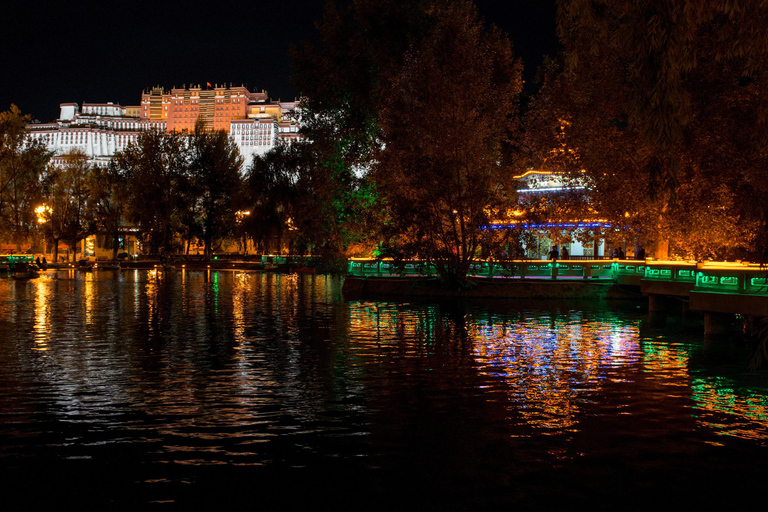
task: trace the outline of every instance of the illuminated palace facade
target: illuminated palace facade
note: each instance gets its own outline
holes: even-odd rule
[[[246,163],[255,155],[265,154],[281,140],[289,144],[298,138],[297,102],[276,102],[269,99],[266,92],[251,92],[245,87],[220,86],[210,87],[192,86],[167,90],[158,86],[142,92],[140,105],[123,107],[112,103],[84,103],[81,108],[77,103],[62,103],[59,120],[49,123],[36,123],[28,125],[30,136],[42,142],[54,155],[54,161],[62,155],[76,150],[83,151],[95,165],[106,165],[115,154],[137,140],[141,133],[148,130],[175,132],[192,132],[198,117],[215,130],[226,130],[239,149]]]

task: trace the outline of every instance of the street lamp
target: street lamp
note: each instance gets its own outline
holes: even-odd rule
[[[34,209],[36,215],[38,224],[42,224],[46,223],[49,219],[52,209],[51,207],[45,204],[43,204]]]
[[[51,207],[45,204],[42,204],[34,209],[37,219],[38,225],[42,227],[49,220],[52,209]],[[45,258],[46,248],[47,250],[44,229],[42,233],[43,253]]]

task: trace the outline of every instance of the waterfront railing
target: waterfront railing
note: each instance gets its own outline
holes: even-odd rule
[[[555,279],[600,279],[611,280],[620,285],[640,286],[643,281],[675,283],[691,291],[697,291],[768,296],[768,270],[761,265],[748,263],[635,260],[564,260],[554,261],[532,260],[517,260],[504,262],[490,261],[475,261],[470,267],[470,276],[482,278]],[[353,258],[349,262],[348,275],[364,277],[396,277],[437,276],[438,272],[434,264],[425,260],[411,260],[399,262],[386,259]]]

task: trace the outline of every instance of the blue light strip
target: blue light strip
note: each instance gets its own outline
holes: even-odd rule
[[[550,228],[571,229],[590,229],[601,228],[608,229],[612,228],[612,223],[588,222],[577,222],[545,223],[532,223],[522,222],[517,224],[492,224],[490,229],[513,229],[517,228],[532,229],[546,229]]]
[[[554,192],[576,190],[583,190],[587,187],[579,186],[575,186],[573,187],[546,187],[538,188],[518,189],[517,192],[520,193],[525,193],[548,192]]]

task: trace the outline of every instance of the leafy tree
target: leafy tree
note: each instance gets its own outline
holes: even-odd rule
[[[287,231],[295,227],[293,223],[298,204],[298,193],[297,184],[301,167],[307,165],[301,148],[298,144],[290,146],[285,144],[280,144],[263,156],[255,156],[247,174],[247,181],[250,200],[249,206],[251,214],[246,221],[247,228],[258,249],[262,252],[280,252]]]
[[[556,143],[557,127],[566,119],[569,148],[577,152],[578,169],[584,169],[592,187],[592,205],[604,218],[629,227],[655,249],[655,257],[666,257],[670,249],[677,255],[699,257],[741,257],[762,229],[768,209],[762,207],[767,188],[759,178],[765,167],[764,107],[760,92],[766,86],[764,31],[752,38],[753,30],[766,24],[766,13],[752,0],[740,5],[708,1],[652,2],[563,0],[559,2],[559,31],[566,50],[564,66],[551,62],[544,72],[545,80],[526,124],[528,141],[539,150],[539,162]]]
[[[127,197],[126,213],[129,220],[138,224],[141,234],[141,241],[146,244],[149,254],[157,254],[162,258],[178,249],[178,239],[176,235],[182,231],[181,217],[189,207],[185,193],[189,189],[188,154],[186,143],[179,134],[148,131],[140,135],[136,144],[129,145],[125,150],[114,157],[115,170],[125,176]]]
[[[374,226],[383,225],[386,215],[392,216],[384,235],[396,250],[440,259],[446,277],[461,280],[485,237],[486,244],[499,237],[480,227],[509,195],[502,187],[502,149],[520,86],[519,69],[513,61],[510,45],[496,30],[486,32],[471,3],[422,0],[407,3],[384,0],[358,0],[341,9],[330,3],[318,28],[321,37],[317,43],[306,43],[293,51],[295,81],[304,96],[302,121],[319,165],[307,168],[310,175],[298,185],[312,191],[313,202],[304,203],[315,214],[302,217],[321,223],[313,232],[325,232],[326,248],[338,247],[347,254],[369,239]],[[451,134],[450,142],[460,144],[452,149],[442,136]],[[382,194],[386,196],[386,209],[381,206]],[[368,168],[377,169],[373,176],[366,173]]]
[[[191,189],[195,192],[204,247],[205,258],[209,260],[217,245],[220,245],[223,238],[232,233],[236,222],[233,199],[241,189],[242,181],[240,173],[243,162],[236,145],[223,130],[213,132],[207,131],[202,123],[198,123],[190,141],[190,171]]]
[[[263,250],[272,249],[271,242],[275,243],[278,250],[283,246],[287,236],[291,252],[320,254],[330,261],[344,255],[369,254],[373,246],[364,244],[372,238],[375,212],[372,206],[377,195],[370,188],[370,180],[355,175],[347,164],[334,156],[335,150],[325,151],[319,142],[300,142],[290,145],[280,145],[262,157],[255,158],[248,175],[252,214],[249,220],[253,237]]]
[[[418,255],[434,261],[441,275],[452,282],[464,281],[473,260],[483,251],[491,253],[499,242],[488,228],[492,220],[506,211],[515,195],[507,186],[510,182],[508,170],[503,164],[503,146],[516,118],[516,100],[521,88],[520,65],[514,60],[510,43],[498,30],[486,30],[471,3],[456,2],[433,10],[428,34],[406,54],[403,65],[393,82],[395,93],[384,100],[381,115],[381,146],[373,175],[392,217],[386,228],[390,245],[410,256]]]
[[[65,179],[64,171],[58,166],[51,166],[43,179],[43,198],[46,207],[41,213],[41,217],[43,221],[43,230],[45,237],[51,240],[53,244],[53,261],[57,263],[58,259],[59,244],[65,235],[65,220],[68,216],[67,211],[70,205],[68,194],[65,193],[66,189],[64,185]]]
[[[294,223],[301,235],[300,242],[302,246],[312,248],[312,252],[323,256],[332,265],[339,265],[334,270],[346,269],[346,257],[367,254],[373,249],[372,237],[376,236],[374,229],[377,222],[377,213],[378,196],[369,176],[356,174],[354,167],[342,158],[341,143],[326,139],[322,142],[315,142],[298,148],[303,154],[303,165],[298,168],[296,217]]]
[[[28,138],[26,127],[31,118],[27,115],[22,115],[18,107],[12,104],[8,111],[0,112],[0,229],[9,235],[19,250],[22,243],[27,240],[36,223],[34,209],[39,203],[41,191],[41,177],[52,155],[41,144]]]
[[[96,230],[96,223],[90,201],[91,191],[89,186],[92,167],[89,163],[86,155],[79,151],[73,151],[62,156],[63,164],[52,168],[45,180],[47,193],[46,202],[49,208],[44,214],[46,219],[45,226],[46,234],[54,243],[54,261],[58,261],[58,247],[60,239],[66,241],[72,251],[72,261],[76,261],[78,243]]]
[[[391,79],[396,75],[411,44],[424,35],[430,21],[426,14],[435,6],[445,2],[438,0],[415,0],[408,2],[393,0],[355,0],[340,8],[332,1],[327,2],[322,20],[317,25],[319,36],[318,42],[305,42],[292,49],[293,80],[302,94],[302,120],[304,133],[324,151],[337,151],[339,158],[349,165],[368,165],[378,143],[379,115],[382,100],[391,93]]]
[[[126,177],[112,160],[108,167],[94,167],[91,171],[88,184],[91,195],[92,207],[96,217],[99,229],[105,233],[108,245],[112,250],[112,260],[116,260],[118,251],[120,247],[120,233],[123,226],[123,219],[128,198]]]
[[[417,0],[407,3],[388,0],[358,0],[343,7],[328,3],[322,20],[317,25],[320,37],[316,43],[304,43],[291,51],[294,71],[293,79],[302,94],[302,113],[303,135],[312,145],[301,148],[314,156],[302,168],[302,179],[297,182],[302,214],[296,220],[303,223],[301,244],[331,259],[367,252],[374,246],[373,227],[380,221],[381,211],[375,185],[366,174],[380,142],[380,115],[383,98],[389,95],[391,80],[396,74],[411,43],[422,37],[429,23],[427,13],[440,1],[432,0]]]

